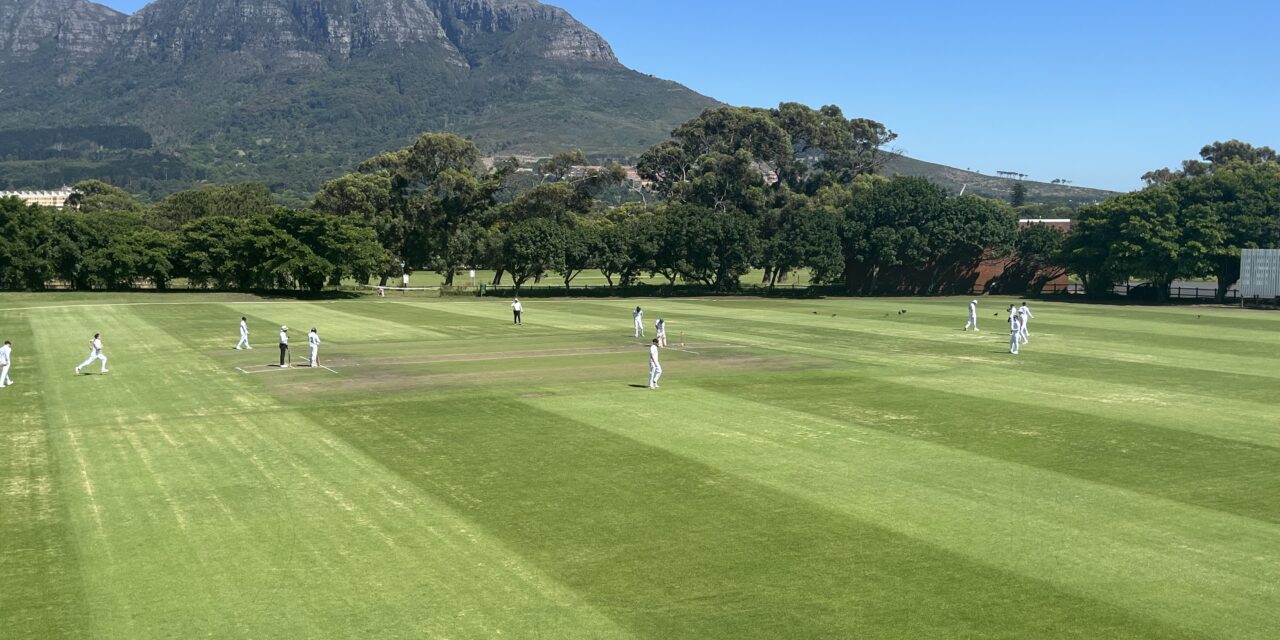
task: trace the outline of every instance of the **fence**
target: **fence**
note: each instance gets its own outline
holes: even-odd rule
[[[1218,292],[1216,287],[1172,286],[1169,290],[1169,300],[1195,300],[1216,301]],[[1113,295],[1133,299],[1153,301],[1157,299],[1157,293],[1154,287],[1147,283],[1137,284],[1126,284],[1114,286],[1111,291]],[[1084,285],[1073,283],[1047,285],[1041,292],[1041,296],[1064,295],[1086,295]],[[1229,302],[1240,302],[1242,298],[1239,289],[1231,288],[1226,293],[1225,299]]]

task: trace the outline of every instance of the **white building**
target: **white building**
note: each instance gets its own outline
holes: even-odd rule
[[[67,199],[73,194],[71,189],[65,187],[59,190],[41,191],[0,191],[0,198],[11,197],[17,197],[29,204],[57,208],[65,208]]]

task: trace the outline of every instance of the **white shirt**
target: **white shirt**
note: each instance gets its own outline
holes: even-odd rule
[[[4,345],[0,347],[0,366],[6,365],[10,364],[11,345]]]
[[[1015,333],[1019,332],[1022,326],[1021,320],[1017,317],[1013,317],[1011,321],[1011,332]]]
[[[95,338],[90,341],[91,347],[91,354],[95,356],[101,354],[103,347],[102,343],[99,338]]]
[[[655,324],[656,330],[659,334],[665,334],[665,322],[660,321]]]
[[[318,346],[321,342],[317,332],[311,331],[308,336],[308,341],[311,346],[314,347]]]
[[[247,322],[243,319],[240,324],[240,331],[243,336],[247,336],[248,332],[247,327]]]
[[[969,313],[971,317],[976,317],[977,313],[977,305],[974,301],[969,304]]]
[[[279,340],[281,344],[288,344],[288,335],[286,331],[281,331],[280,334]]]
[[[512,307],[513,311],[522,311],[522,305],[519,301],[515,301],[512,303]]]
[[[659,347],[655,344],[651,344],[649,349],[650,359],[650,366],[653,368],[660,368],[659,359]]]
[[[633,318],[636,322],[640,322],[643,316],[643,312],[641,310],[633,311]]]
[[[1019,308],[1019,314],[1024,320],[1034,318],[1028,306],[1024,305]]]

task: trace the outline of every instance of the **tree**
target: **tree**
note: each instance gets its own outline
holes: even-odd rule
[[[1010,204],[1015,207],[1020,207],[1026,204],[1027,190],[1025,184],[1019,181],[1015,183],[1011,189],[1010,196]]]
[[[1099,204],[1081,207],[1073,221],[1071,230],[1065,240],[1061,254],[1061,261],[1068,271],[1078,276],[1085,288],[1086,295],[1095,298],[1110,295],[1115,285],[1128,277],[1112,254],[1111,247],[1117,236],[1116,221],[1107,201]]]
[[[792,146],[790,159],[781,163],[779,170],[780,177],[793,189],[810,195],[825,186],[850,183],[859,176],[877,173],[889,156],[881,149],[898,137],[881,123],[867,119],[846,119],[839,107],[831,105],[815,110],[800,103],[784,103],[771,112],[772,117],[789,136]]]
[[[1066,241],[1063,253],[1065,264],[1073,272],[1081,276],[1090,295],[1101,295],[1122,279],[1133,276],[1149,280],[1156,290],[1159,301],[1167,298],[1170,285],[1177,278],[1202,276],[1212,271],[1213,257],[1226,251],[1226,227],[1213,207],[1182,208],[1172,185],[1168,185],[1114,197],[1096,206],[1083,208]]]
[[[934,295],[946,292],[963,293],[972,288],[972,280],[966,280],[984,257],[1004,255],[1013,247],[1017,233],[1017,216],[1011,207],[1002,202],[970,195],[945,199],[939,216],[924,221],[921,228],[926,238],[927,253],[921,267],[928,272],[927,285],[920,291],[926,294]]]
[[[855,192],[845,213],[844,227],[846,284],[850,292],[868,294],[877,291],[881,275],[890,268],[905,264],[917,272],[926,257],[925,237],[920,228],[926,221],[940,217],[947,195],[942,189],[923,178],[896,177],[891,180],[866,182]]]
[[[568,176],[573,167],[587,165],[588,161],[584,153],[580,149],[575,151],[561,152],[536,164],[536,170],[545,177],[553,177],[561,180]]]
[[[1186,215],[1197,220],[1213,217],[1222,223],[1225,236],[1219,248],[1211,257],[1212,271],[1217,280],[1217,299],[1222,303],[1227,292],[1240,276],[1240,250],[1247,248],[1274,248],[1280,245],[1280,162],[1251,163],[1236,160],[1204,175],[1177,179],[1169,183]]]
[[[36,290],[43,289],[55,274],[55,230],[53,216],[48,210],[38,206],[30,205],[15,197],[0,198],[0,289],[23,289]]]
[[[571,287],[572,281],[585,270],[595,265],[600,252],[601,238],[601,231],[595,226],[581,222],[563,228],[563,244],[564,258],[558,269],[567,290]]]
[[[160,230],[176,230],[197,219],[213,216],[223,216],[235,218],[269,215],[276,207],[273,197],[265,185],[254,183],[243,184],[206,185],[197,189],[179,192],[171,195],[155,205],[150,212],[149,223]]]
[[[381,264],[373,271],[382,277],[381,284],[385,286],[390,276],[399,275],[399,259],[404,255],[408,223],[403,214],[403,210],[397,207],[392,193],[392,177],[390,171],[383,168],[366,173],[351,173],[325,183],[310,204],[310,209],[325,214],[340,217],[349,222],[373,230],[384,252]]]
[[[68,197],[66,205],[83,213],[88,213],[104,211],[120,211],[136,213],[142,213],[144,209],[142,205],[135,197],[124,190],[99,180],[87,180],[74,184],[71,189],[73,193]]]
[[[999,278],[997,285],[999,292],[1007,294],[1040,293],[1046,284],[1064,275],[1067,271],[1061,264],[1060,256],[1067,234],[1060,229],[1041,224],[1030,224],[1019,230],[1012,258]]]
[[[810,269],[812,281],[829,282],[843,275],[844,260],[840,238],[841,215],[833,211],[826,210],[808,197],[793,195],[767,216],[763,225],[767,227],[762,239],[762,261],[766,271],[766,283],[772,288],[789,272],[803,268]]]
[[[535,218],[515,224],[505,235],[503,242],[503,264],[512,277],[517,293],[523,284],[533,277],[549,272],[557,271],[564,267],[565,247],[565,232],[563,227],[552,220],[544,218]]]
[[[760,257],[759,225],[749,216],[737,211],[712,210],[694,205],[669,204],[661,217],[664,222],[661,245],[662,256],[672,270],[688,281],[701,282],[722,291],[737,288],[741,278]]]

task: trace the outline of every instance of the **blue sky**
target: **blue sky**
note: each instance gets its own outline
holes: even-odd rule
[[[1280,26],[1280,3],[1231,0],[1020,2],[805,0],[789,2],[754,0],[554,0],[611,42],[624,65],[676,81],[732,105],[773,106],[782,101],[841,105],[847,115],[879,119],[901,135],[895,146],[920,159],[992,173],[998,170],[1018,171],[1038,180],[1067,179],[1078,185],[1125,190],[1139,187],[1142,172],[1192,158],[1208,142],[1233,138],[1280,148],[1280,76],[1274,47],[1276,26]],[[134,0],[107,0],[106,4],[130,13],[144,3]]]

